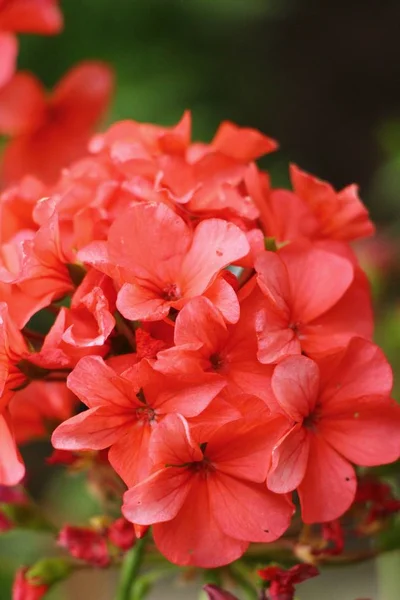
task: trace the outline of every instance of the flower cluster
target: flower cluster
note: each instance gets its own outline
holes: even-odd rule
[[[51,437],[55,451],[47,462],[77,468],[90,465],[91,477],[101,478],[100,492],[117,497],[118,513],[100,527],[63,526],[56,542],[69,552],[70,563],[50,558],[37,568],[19,570],[13,597],[42,597],[52,583],[65,577],[78,561],[103,567],[113,564],[151,527],[155,546],[172,564],[217,568],[239,559],[253,542],[265,544],[277,540],[288,530],[298,503],[298,524],[321,524],[322,546],[310,545],[309,559],[341,553],[345,537],[339,518],[357,503],[369,504],[361,517],[360,531],[376,530],[387,516],[400,508],[389,487],[369,482],[357,489],[357,468],[393,463],[400,455],[400,407],[391,399],[392,371],[382,351],[372,340],[374,326],[369,284],[350,243],[373,235],[374,228],[353,184],[339,191],[294,165],[290,165],[291,190],[276,189],[255,161],[277,149],[277,143],[254,129],[223,121],[210,144],[192,142],[190,112],[171,128],[125,120],[94,136],[93,130],[106,109],[112,88],[112,73],[103,63],[85,62],[72,69],[48,96],[34,75],[14,71],[17,32],[56,33],[62,24],[56,0],[37,0],[31,15],[24,0],[0,0],[0,53],[3,61],[0,71],[0,133],[7,137],[0,169],[0,486],[14,486],[23,480],[26,471],[18,446],[35,439]],[[313,565],[297,565],[287,572],[273,565],[262,570],[264,598],[293,598],[295,584],[318,573]],[[0,512],[0,529],[6,531],[15,525],[12,510]],[[206,590],[211,598],[234,598],[213,585]]]
[[[368,466],[392,462],[399,457],[399,409],[391,399],[392,371],[380,349],[371,342],[373,322],[368,284],[348,242],[372,234],[373,227],[353,185],[340,192],[296,167],[291,167],[293,191],[274,189],[253,161],[276,148],[276,143],[255,130],[222,123],[210,145],[191,142],[189,113],[173,128],[131,122],[120,122],[92,139],[87,156],[63,169],[54,185],[38,179],[30,172],[1,194],[2,223],[0,291],[2,378],[2,411],[1,484],[16,484],[25,472],[14,442],[45,434],[50,424],[60,422],[51,439],[56,449],[76,452],[107,450],[111,465],[129,488],[124,497],[123,515],[134,524],[153,527],[154,543],[172,563],[217,567],[241,557],[251,542],[271,542],[287,531],[294,511],[291,495],[296,489],[300,500],[302,520],[306,523],[332,521],[344,513],[354,501],[358,481],[352,464]],[[53,324],[43,338],[32,326],[38,313],[53,316]],[[74,415],[79,399],[87,409]]]

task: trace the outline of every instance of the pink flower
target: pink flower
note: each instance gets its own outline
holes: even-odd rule
[[[118,296],[117,307],[124,316],[131,320],[154,321],[164,319],[172,308],[180,310],[190,298],[205,295],[218,307],[229,322],[236,322],[239,317],[239,306],[236,293],[221,275],[222,269],[249,253],[249,245],[245,236],[234,224],[218,219],[209,219],[200,223],[194,231],[177,215],[164,204],[142,204],[135,205],[116,219],[110,229],[107,248],[100,242],[94,243],[78,254],[79,259],[114,275],[119,271],[123,284]],[[112,272],[107,265],[114,265]]]
[[[271,446],[282,428],[282,421],[274,419],[258,426],[244,419],[223,425],[199,445],[192,439],[186,422],[181,416],[169,415],[154,432],[150,444],[150,455],[154,463],[155,473],[126,492],[124,498],[123,513],[127,519],[135,523],[153,526],[153,536],[158,549],[173,563],[210,568],[227,564],[240,557],[251,542],[267,542],[278,538],[288,527],[293,508],[285,496],[278,496],[269,492],[263,484]]]
[[[392,372],[381,350],[371,343],[360,338],[353,338],[346,349],[321,361],[319,365],[304,356],[285,357],[277,366],[272,377],[272,388],[279,405],[292,421],[292,426],[276,445],[272,454],[272,464],[267,481],[268,487],[275,492],[284,494],[297,488],[302,508],[302,518],[305,523],[332,521],[344,513],[354,501],[357,482],[354,470],[350,463],[367,466],[389,463],[397,459],[400,453],[399,429],[400,421],[400,408],[389,397],[392,384]]]
[[[258,334],[259,358],[262,363],[275,362],[285,355],[303,352],[313,357],[347,345],[348,341],[355,336],[371,337],[373,322],[369,287],[364,275],[353,264],[350,258],[331,251],[331,245],[326,249],[304,241],[298,241],[283,247],[277,252],[265,252],[259,255],[255,263],[258,285],[262,293],[255,296],[255,326]]]

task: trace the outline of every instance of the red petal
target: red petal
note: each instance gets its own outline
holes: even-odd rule
[[[227,535],[244,541],[259,542],[270,542],[280,537],[288,528],[293,511],[293,506],[285,496],[275,494],[267,490],[266,486],[262,484],[257,484],[241,481],[233,477],[218,473],[215,477],[211,478],[209,482],[211,508],[222,531]]]
[[[324,437],[333,447],[350,461],[363,466],[371,466],[389,463],[398,459],[400,455],[400,408],[394,401],[390,401],[387,397],[363,397],[336,405],[332,399],[327,409],[324,408],[323,417],[318,425],[318,429]]]
[[[61,11],[58,6],[58,0],[13,0],[10,2],[5,2],[0,8],[0,29],[21,33],[54,34],[59,33],[63,25],[63,20]]]
[[[220,270],[248,254],[250,248],[245,234],[234,224],[220,219],[208,219],[199,223],[195,230],[192,245],[185,257],[182,266],[182,280],[186,296],[192,296],[201,295],[211,283]]]
[[[25,473],[25,468],[17,448],[13,434],[10,428],[11,424],[8,418],[8,416],[3,413],[0,417],[0,437],[1,441],[0,460],[0,484],[2,485],[13,486],[20,482]]]
[[[113,87],[113,73],[109,66],[104,63],[93,61],[87,61],[79,64],[69,71],[58,83],[49,101],[50,110],[59,115],[66,127],[90,133],[104,114],[109,104]]]
[[[318,317],[334,306],[342,297],[353,281],[354,275],[354,269],[350,261],[336,254],[327,252],[304,242],[295,242],[282,248],[279,253],[287,268],[291,291],[291,298],[292,318],[293,322],[307,323]]]
[[[180,510],[188,495],[192,486],[192,475],[186,468],[176,468],[170,467],[158,471],[147,479],[127,491],[124,495],[124,503],[122,508],[123,516],[133,523],[141,525],[151,525],[155,523],[161,523],[173,519]]]
[[[317,365],[314,361],[304,356],[300,355],[284,358],[276,367],[272,377],[272,389],[279,404],[284,411],[296,422],[300,422],[313,411],[316,403],[319,391],[319,370]]]
[[[239,558],[249,546],[247,542],[236,540],[222,533],[210,504],[210,492],[206,480],[199,480],[192,487],[183,506],[175,518],[167,523],[158,524],[153,527],[154,540],[159,550],[170,562],[181,565],[193,565],[205,568],[213,568],[228,564]]]
[[[277,149],[278,145],[276,141],[264,135],[255,129],[249,128],[242,128],[229,121],[224,121],[221,124],[211,144],[214,149],[241,162],[249,162]]]
[[[54,447],[58,449],[69,450],[100,450],[108,448],[122,437],[127,426],[129,427],[132,420],[134,425],[134,417],[128,414],[116,414],[112,408],[100,407],[90,409],[67,420],[57,427],[52,436],[52,442]]]
[[[279,440],[278,444],[274,447],[272,455],[272,466],[267,479],[268,488],[277,493],[287,493],[296,489],[303,479],[306,470],[309,454],[309,448],[310,440],[306,429],[299,424],[297,424],[283,437]]]
[[[1,58],[0,65],[0,89],[9,82],[15,72],[16,62],[18,51],[18,42],[15,36],[6,32],[0,32],[0,54]]]
[[[302,518],[305,523],[322,522],[334,520],[346,512],[354,500],[357,484],[356,476],[351,465],[344,459],[320,436],[310,434],[310,447],[308,464],[304,478],[298,488],[302,512]]]
[[[199,447],[191,438],[188,425],[184,418],[178,415],[168,415],[157,427],[154,432],[151,439],[149,451],[152,459],[155,464],[174,465],[181,465],[197,461],[201,461],[203,456]]]

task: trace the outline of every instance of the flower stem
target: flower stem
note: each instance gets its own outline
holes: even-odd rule
[[[132,588],[138,575],[143,560],[146,542],[146,536],[136,542],[133,548],[126,553],[122,566],[120,579],[116,597],[116,600],[130,600]]]

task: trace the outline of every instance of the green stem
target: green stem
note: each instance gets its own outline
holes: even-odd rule
[[[251,580],[250,574],[244,565],[239,562],[235,562],[230,567],[230,571],[232,576],[236,583],[242,590],[245,595],[246,600],[257,600],[258,596],[258,592],[255,586]]]
[[[130,550],[126,554],[122,565],[119,585],[116,597],[116,600],[130,600],[132,588],[138,576],[144,555],[146,540],[146,536],[136,542],[135,546]]]

